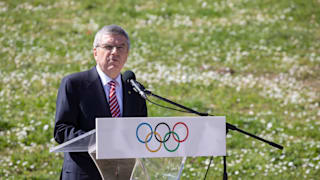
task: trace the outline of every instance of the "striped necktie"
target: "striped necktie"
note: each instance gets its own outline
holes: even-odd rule
[[[107,84],[110,86],[109,97],[109,102],[110,110],[113,118],[114,117],[120,117],[120,108],[117,100],[116,93],[116,82],[112,81],[111,81]]]

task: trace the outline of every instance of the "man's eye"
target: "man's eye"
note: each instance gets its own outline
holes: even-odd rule
[[[105,46],[105,48],[109,50],[113,49],[113,46]]]

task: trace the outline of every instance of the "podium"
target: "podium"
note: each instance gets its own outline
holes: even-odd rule
[[[128,179],[135,180],[145,180],[156,179],[173,180],[180,179],[186,158],[179,157],[169,158],[149,158],[125,159],[96,159],[96,129],[95,129],[50,149],[50,152],[88,152],[91,157],[95,163],[97,168],[101,175],[102,179],[107,180],[119,179],[128,180]],[[115,174],[116,171],[119,174]]]
[[[96,129],[90,131],[66,142],[50,149],[50,152],[88,152],[90,156],[95,163],[103,179],[108,180],[130,179],[135,180],[145,180],[156,179],[173,180],[180,179],[187,156],[222,156],[226,154],[226,130],[225,117],[155,117],[151,118],[96,118]],[[150,142],[152,138],[154,143]]]

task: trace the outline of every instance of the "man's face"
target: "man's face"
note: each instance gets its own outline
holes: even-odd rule
[[[97,63],[103,72],[111,78],[116,78],[119,74],[125,63],[126,63],[129,51],[128,47],[127,40],[124,36],[117,34],[105,34],[107,35],[103,35],[98,47],[93,49],[94,57]]]

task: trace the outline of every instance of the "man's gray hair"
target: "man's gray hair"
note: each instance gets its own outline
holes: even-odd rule
[[[130,49],[130,40],[128,35],[126,31],[121,27],[117,25],[108,25],[103,27],[96,33],[95,38],[93,44],[93,48],[97,48],[99,45],[101,41],[102,36],[108,34],[116,34],[124,36],[127,40],[128,49]]]

